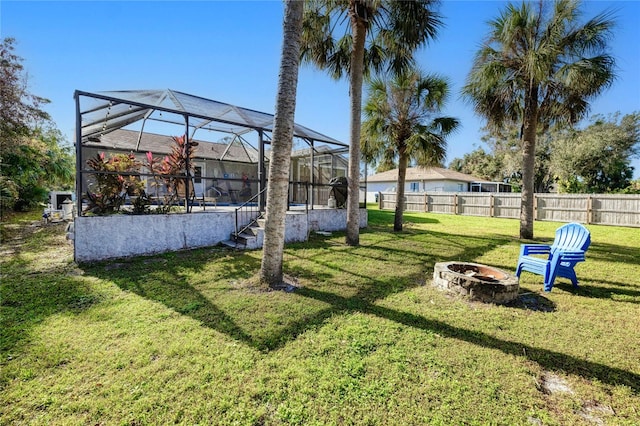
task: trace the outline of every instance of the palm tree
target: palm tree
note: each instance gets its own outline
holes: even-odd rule
[[[305,13],[302,58],[323,70],[327,70],[333,78],[340,79],[344,74],[349,76],[350,107],[351,111],[346,244],[359,245],[359,198],[360,144],[363,78],[370,70],[379,71],[385,68],[398,72],[407,68],[413,64],[413,52],[436,35],[436,31],[442,24],[439,15],[432,10],[438,4],[438,0],[416,0],[404,1],[382,0],[310,0]]]
[[[293,142],[294,122],[300,53],[304,2],[297,0],[286,0],[283,24],[283,42],[274,120],[268,178],[266,208],[266,218],[260,281],[272,287],[279,287],[283,282],[283,257],[285,230],[285,223],[291,152]]]
[[[448,97],[449,87],[447,80],[437,75],[424,75],[418,70],[409,70],[390,79],[378,78],[371,80],[369,88],[369,96],[364,108],[365,119],[362,136],[362,150],[365,160],[371,164],[378,163],[388,164],[397,162],[398,172],[396,191],[397,198],[394,223],[394,231],[402,231],[406,169],[410,161],[422,166],[430,166],[439,164],[444,160],[446,152],[446,137],[458,128],[459,123],[457,119],[438,115]]]
[[[533,239],[533,217],[534,173],[536,133],[545,130],[553,125],[572,125],[584,117],[589,109],[589,101],[611,85],[615,77],[614,71],[615,67],[614,59],[608,53],[608,43],[614,23],[609,13],[602,13],[580,26],[579,2],[575,0],[559,0],[553,3],[540,0],[537,5],[523,2],[520,6],[509,4],[499,17],[491,22],[489,35],[477,53],[472,68],[462,92],[472,103],[477,113],[485,117],[493,128],[499,129],[503,126],[515,123],[520,129],[523,156],[520,237],[524,239]]]

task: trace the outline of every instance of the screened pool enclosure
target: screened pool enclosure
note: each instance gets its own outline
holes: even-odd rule
[[[143,193],[152,206],[172,191],[171,183],[175,181],[173,202],[190,212],[195,202],[236,205],[251,202],[264,209],[269,149],[273,127],[273,115],[171,90],[133,90],[90,93],[82,91],[75,91],[76,110],[77,212],[87,211],[87,204],[96,203],[97,186],[104,190],[105,182],[112,182],[120,189],[113,196],[121,198],[124,204],[134,202]],[[333,177],[346,176],[348,145],[296,123],[290,174],[289,203],[326,206],[331,188],[329,182]],[[125,187],[118,185],[124,181],[132,184]]]

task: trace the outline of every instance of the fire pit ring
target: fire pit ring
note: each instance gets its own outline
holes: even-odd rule
[[[464,262],[441,262],[435,264],[433,276],[433,286],[446,291],[464,296],[472,301],[501,304],[510,302],[518,297],[519,285],[518,278],[500,269],[481,264]]]

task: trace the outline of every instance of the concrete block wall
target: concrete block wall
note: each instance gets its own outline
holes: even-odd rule
[[[96,217],[77,217],[74,222],[75,239],[74,243],[74,256],[76,262],[92,261],[120,257],[151,254],[190,248],[211,246],[229,238],[234,229],[235,220],[233,212],[222,212],[213,214],[209,213],[141,215],[116,215]]]
[[[86,217],[77,217],[74,222],[74,257],[76,262],[85,262],[132,256],[144,255],[202,247],[213,246],[228,239],[235,228],[235,215],[233,211],[217,211],[215,212],[200,212],[189,214],[139,215],[118,215]],[[307,211],[291,211],[287,213],[286,220],[285,243],[306,241],[310,231],[341,231],[346,229],[346,209],[318,209]],[[360,209],[360,228],[367,227],[368,218],[366,209]]]

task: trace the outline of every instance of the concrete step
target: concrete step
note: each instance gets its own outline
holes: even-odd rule
[[[230,239],[230,240],[221,241],[220,244],[235,249],[243,249],[245,248],[244,245]]]
[[[261,248],[263,243],[264,237],[264,229],[257,227],[254,229],[248,230],[237,236],[231,234],[230,240],[235,242],[235,248],[242,249],[257,249]]]
[[[245,234],[249,234],[254,236],[258,236],[261,232],[264,232],[264,228],[255,225],[250,227],[244,231]]]

